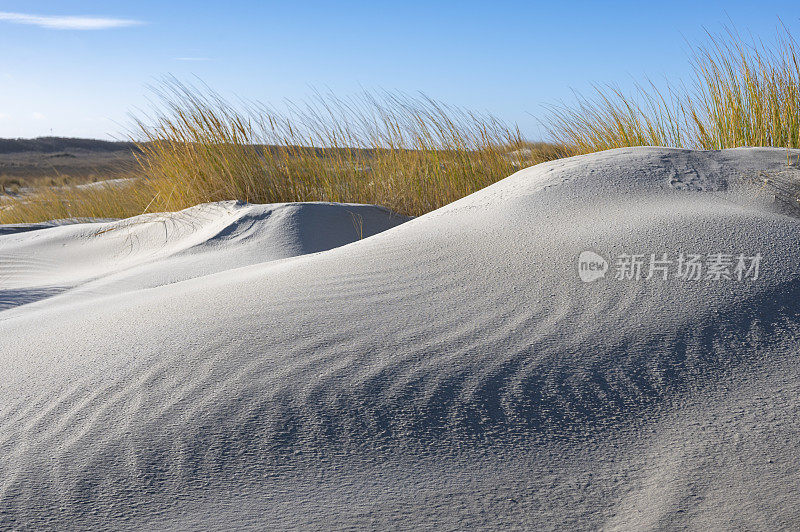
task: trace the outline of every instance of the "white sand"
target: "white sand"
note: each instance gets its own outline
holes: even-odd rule
[[[360,241],[352,234],[352,209],[362,215],[365,237],[403,221],[373,207],[314,204],[272,206],[206,205],[159,222],[69,225],[0,235],[0,288],[6,309],[0,312],[0,523],[3,527],[224,528],[622,528],[797,528],[800,524],[800,302],[800,226],[762,185],[764,177],[783,182],[800,177],[800,171],[787,166],[785,150],[748,149],[708,152],[642,148],[572,158],[532,167],[449,206]],[[610,258],[623,254],[738,253],[764,256],[757,281],[614,280],[579,281],[576,259],[588,249]]]
[[[72,304],[80,297],[114,294],[170,284],[244,266],[324,251],[368,237],[409,220],[378,206],[347,204],[309,203],[249,205],[232,201],[195,206],[178,213],[146,215],[119,221],[88,223],[25,224],[0,226],[0,310],[46,299],[46,309],[62,302]],[[57,226],[43,231],[30,231],[51,225]],[[51,298],[66,291],[68,297]]]

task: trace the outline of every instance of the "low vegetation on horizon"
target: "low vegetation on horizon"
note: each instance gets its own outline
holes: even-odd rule
[[[592,98],[579,97],[576,104],[552,107],[544,125],[552,137],[552,143],[530,143],[517,128],[490,115],[450,106],[423,95],[408,95],[390,92],[366,92],[347,100],[324,92],[305,102],[290,104],[284,113],[254,102],[233,104],[206,87],[189,86],[171,78],[155,89],[157,103],[149,116],[136,116],[131,134],[139,164],[136,179],[107,186],[45,188],[0,202],[0,223],[29,222],[72,217],[126,217],[147,212],[175,211],[204,202],[235,199],[256,203],[303,201],[326,201],[380,204],[406,215],[421,215],[488,186],[523,167],[561,157],[623,147],[651,145],[703,149],[719,149],[744,146],[800,148],[800,48],[786,29],[781,29],[772,43],[746,40],[732,31],[710,38],[706,45],[692,49],[693,83],[658,89],[652,82],[629,96],[614,87],[599,88]]]

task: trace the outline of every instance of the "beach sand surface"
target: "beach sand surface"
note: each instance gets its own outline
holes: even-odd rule
[[[374,206],[322,204],[247,205],[233,202],[202,205],[177,213],[119,221],[2,229],[0,241],[0,521],[2,528],[229,529],[664,529],[775,529],[800,527],[800,220],[769,184],[798,182],[800,170],[788,162],[786,149],[739,149],[709,152],[634,147],[559,160],[528,168],[448,206],[410,221]],[[607,261],[606,276],[584,283],[579,274],[579,257],[587,250]],[[699,281],[675,277],[679,256],[700,255],[705,268]],[[730,256],[729,279],[704,278],[715,254]],[[643,258],[642,275],[617,279],[632,254]],[[739,257],[758,260],[758,274],[751,270],[735,272]],[[674,261],[650,275],[651,255],[663,259]]]

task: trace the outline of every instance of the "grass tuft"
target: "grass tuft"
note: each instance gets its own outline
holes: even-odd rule
[[[154,89],[155,101],[151,114],[135,117],[132,138],[138,146],[141,175],[135,187],[83,190],[77,189],[50,191],[18,198],[0,207],[0,222],[33,221],[65,216],[128,216],[149,212],[175,211],[204,202],[235,199],[253,203],[316,201],[377,203],[405,215],[421,215],[472,193],[524,167],[563,156],[563,151],[551,144],[525,142],[519,130],[490,115],[450,106],[426,96],[386,92],[366,92],[351,98],[341,98],[329,93],[318,93],[303,103],[288,103],[285,113],[255,102],[232,104],[206,86],[191,86],[170,77]]]
[[[746,146],[800,148],[800,49],[786,28],[782,26],[772,43],[746,39],[731,29],[720,35],[708,34],[708,43],[691,50],[692,84],[687,88],[670,87],[660,90],[652,83],[637,88],[631,96],[614,87],[597,87],[592,98],[578,97],[577,105],[552,107],[546,124],[554,139],[564,145],[570,154],[584,154],[613,148],[649,145],[701,149],[720,149]]]
[[[554,146],[526,143],[516,126],[509,126],[494,117],[443,104],[424,95],[413,96],[387,92],[365,92],[347,100],[328,93],[318,93],[309,101],[288,104],[284,113],[257,103],[236,107],[207,88],[200,89],[170,79],[158,89],[159,111],[153,118],[136,121],[142,154],[141,161],[149,184],[156,192],[155,209],[174,210],[207,201],[234,199],[255,203],[318,201],[372,203],[383,205],[403,214],[421,215],[483,188],[522,167],[562,155]]]

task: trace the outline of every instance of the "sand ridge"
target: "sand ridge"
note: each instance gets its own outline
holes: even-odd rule
[[[437,211],[340,247],[267,263],[235,249],[259,237],[263,229],[244,223],[234,231],[241,239],[200,238],[203,256],[226,267],[203,271],[188,263],[180,279],[152,284],[149,279],[192,245],[162,257],[145,244],[149,270],[72,298],[70,292],[0,312],[3,359],[0,425],[2,519],[14,526],[82,525],[191,527],[197,521],[257,528],[374,526],[421,527],[645,528],[671,526],[780,526],[795,522],[796,493],[784,486],[798,475],[789,466],[796,443],[797,376],[791,365],[797,353],[800,243],[797,220],[762,187],[762,175],[786,175],[786,150],[744,149],[709,152],[636,147],[539,164]],[[584,284],[578,276],[577,257],[587,248],[610,260],[623,254],[729,253],[764,257],[758,280],[604,279]],[[47,229],[0,237],[24,248]],[[281,241],[281,229],[253,245],[256,250]],[[769,447],[781,451],[770,463],[759,459]],[[741,447],[729,447],[738,433]]]
[[[323,251],[365,238],[404,222],[407,218],[376,206],[350,204],[306,203],[251,205],[233,201],[199,205],[176,213],[144,215],[124,220],[75,223],[68,221],[52,224],[21,224],[5,227],[8,234],[0,241],[0,277],[3,283],[0,292],[0,309],[16,307],[69,291],[69,301],[75,301],[80,292],[89,292],[90,296],[164,285],[220,271]],[[58,302],[48,301],[48,306]]]

